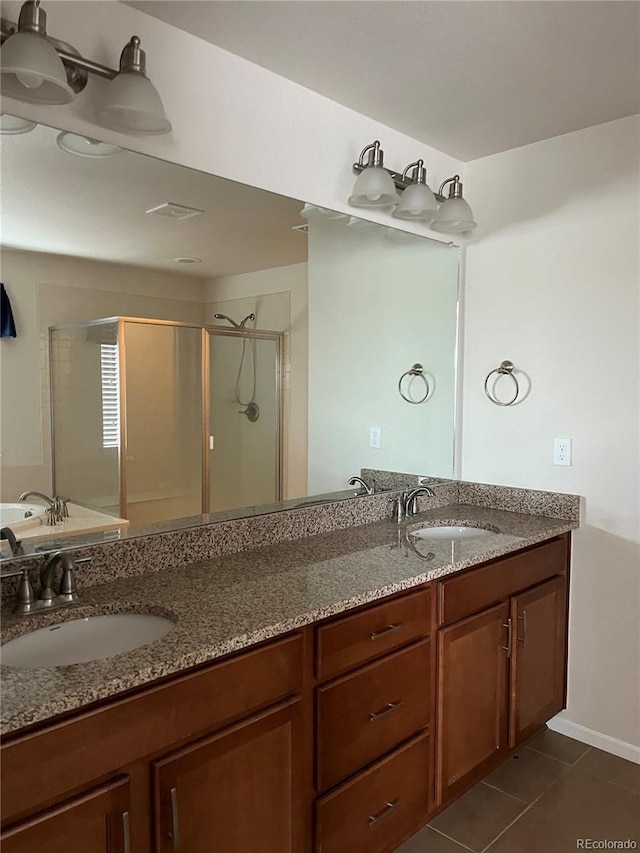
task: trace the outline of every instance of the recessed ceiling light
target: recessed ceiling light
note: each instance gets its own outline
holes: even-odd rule
[[[102,159],[118,157],[124,154],[124,149],[118,146],[109,144],[83,136],[68,132],[62,132],[57,136],[56,141],[59,147],[65,152],[73,155],[91,159]]]
[[[184,256],[185,257],[177,257],[173,258],[173,261],[180,264],[187,265],[202,263],[200,258]]]
[[[2,113],[4,114],[0,114],[0,134],[21,134],[29,132],[36,127],[36,123],[10,114]]]

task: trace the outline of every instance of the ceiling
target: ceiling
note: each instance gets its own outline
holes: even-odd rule
[[[1,136],[2,182],[2,245],[13,248],[73,256],[144,267],[204,278],[213,278],[303,262],[307,259],[307,236],[291,228],[306,222],[300,216],[301,202],[129,151],[116,158],[92,160],[66,153],[56,145],[57,130],[40,125],[28,134]],[[147,215],[146,210],[170,202],[205,211],[199,217],[183,220]],[[201,263],[190,265],[177,264],[173,258],[186,256],[201,258]]]
[[[231,0],[141,0],[127,4],[214,44],[465,161],[627,116],[640,112],[640,4],[634,0],[547,0],[358,0]]]

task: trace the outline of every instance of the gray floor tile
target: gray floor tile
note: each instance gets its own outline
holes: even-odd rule
[[[581,758],[591,747],[581,742],[545,728],[543,732],[527,744],[528,747],[551,757],[569,764],[573,764]]]
[[[534,807],[529,809],[489,847],[487,853],[573,853],[576,849],[576,838],[575,834],[557,825],[542,812]]]
[[[408,841],[395,851],[395,853],[469,853],[468,849],[447,838],[428,826],[415,835]]]
[[[431,826],[457,842],[479,853],[493,840],[527,807],[525,803],[487,785],[480,783],[461,797],[431,822]]]
[[[580,772],[585,772],[634,791],[640,794],[640,765],[634,763],[597,749],[593,748],[575,765]]]
[[[582,771],[576,766],[571,769],[537,801],[536,806],[560,829],[574,833],[577,838],[584,838],[617,840],[634,839],[640,846],[640,795]]]
[[[536,800],[569,770],[569,766],[547,755],[525,748],[510,758],[488,776],[484,781],[494,787],[528,803],[532,803]]]

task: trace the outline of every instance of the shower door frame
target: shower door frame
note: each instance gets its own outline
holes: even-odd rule
[[[210,500],[210,483],[209,442],[211,421],[210,344],[211,335],[235,338],[239,340],[273,340],[276,344],[276,352],[275,365],[276,375],[275,390],[277,403],[276,408],[276,440],[275,491],[274,502],[282,502],[284,479],[284,391],[283,373],[285,354],[285,332],[212,325],[203,326],[203,472],[203,489],[202,498],[203,512],[209,512]]]
[[[50,429],[52,477],[55,492],[56,465],[55,458],[55,430],[53,388],[52,332],[73,328],[86,328],[109,324],[116,325],[118,356],[119,448],[118,446],[119,507],[120,518],[127,519],[127,454],[128,448],[126,390],[126,357],[125,324],[130,323],[195,329],[201,332],[202,473],[201,490],[201,514],[209,513],[210,489],[210,473],[209,450],[211,389],[210,384],[210,338],[212,334],[241,339],[272,340],[276,341],[276,417],[276,495],[273,502],[282,501],[284,477],[284,387],[283,376],[285,345],[285,333],[275,331],[231,328],[178,321],[117,315],[96,320],[51,326],[49,332]]]

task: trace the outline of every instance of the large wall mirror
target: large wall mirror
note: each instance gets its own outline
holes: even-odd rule
[[[2,522],[35,547],[142,534],[181,525],[278,509],[308,500],[353,496],[348,480],[364,468],[413,472],[445,479],[454,475],[458,278],[458,248],[55,130],[39,125],[27,132],[2,134],[2,276],[18,334],[0,339]],[[18,500],[27,491],[68,498],[69,517],[53,525],[43,524],[53,509],[38,495]]]

